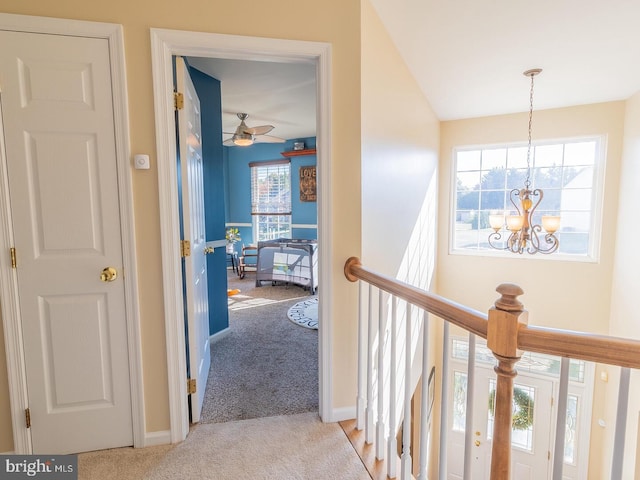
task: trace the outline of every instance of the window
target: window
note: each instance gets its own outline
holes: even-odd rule
[[[517,368],[519,372],[525,372],[557,378],[560,376],[561,361],[560,357],[540,353],[530,352],[524,352],[518,364]],[[497,366],[497,361],[491,350],[487,346],[486,341],[482,340],[476,340],[476,362],[485,365]],[[451,358],[467,362],[469,351],[469,343],[467,339],[456,338],[452,338]],[[574,382],[585,384],[586,361],[574,359],[570,359],[569,374],[569,379]]]
[[[251,172],[251,203],[253,219],[254,241],[262,241],[285,237],[291,238],[291,187],[290,160],[263,162],[250,162]]]
[[[601,196],[604,157],[601,147],[603,143],[601,137],[536,144],[531,148],[531,188],[543,189],[543,199],[533,214],[535,223],[540,225],[542,215],[561,215],[561,226],[557,234],[560,245],[557,255],[582,259],[596,258],[599,221],[599,200]],[[510,190],[523,188],[527,170],[527,145],[503,145],[490,147],[460,148],[455,151],[453,191],[452,251],[469,253],[514,255],[490,248],[487,237],[493,231],[489,225],[489,214],[500,212],[516,212],[510,200]],[[506,241],[510,232],[503,228],[502,240]]]

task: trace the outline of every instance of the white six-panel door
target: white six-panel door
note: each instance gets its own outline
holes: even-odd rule
[[[19,305],[22,324],[33,450],[37,453],[67,453],[131,445],[133,441],[122,252],[108,40],[102,39],[1,31],[0,36],[0,85],[9,188],[17,262]],[[106,266],[118,272],[115,278],[101,275]]]
[[[178,115],[178,139],[180,156],[182,192],[183,232],[184,238],[190,242],[191,254],[185,257],[185,283],[189,355],[190,375],[192,379],[196,379],[197,389],[196,393],[191,395],[191,422],[199,422],[210,365],[210,358],[207,269],[205,248],[206,244],[202,146],[200,104],[197,94],[182,58],[178,57],[176,61],[177,89],[184,97],[184,108],[180,109]]]

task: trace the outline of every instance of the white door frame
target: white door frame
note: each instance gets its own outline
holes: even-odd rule
[[[114,127],[122,240],[126,315],[134,446],[139,447],[145,446],[145,421],[142,371],[141,338],[139,317],[132,186],[131,175],[128,108],[122,25],[0,13],[0,29],[34,33],[78,36],[107,39],[109,47],[114,115]],[[4,193],[0,198],[0,294],[8,370],[8,380],[15,454],[31,454],[32,450],[30,431],[25,425],[25,410],[28,406],[27,386],[16,273],[11,267],[8,251],[13,245],[12,219],[9,201],[7,167],[5,161],[0,161],[0,184]],[[4,151],[4,144],[0,142],[0,148]]]
[[[330,277],[332,256],[331,233],[330,229],[332,214],[330,185],[331,173],[330,169],[331,135],[330,127],[331,109],[331,45],[326,43],[275,39],[151,28],[151,40],[159,193],[164,302],[168,376],[171,442],[176,443],[186,438],[189,429],[186,383],[185,338],[183,320],[183,301],[179,252],[179,228],[177,178],[175,164],[176,143],[174,122],[172,56],[176,55],[280,62],[285,63],[314,63],[317,67],[317,110],[318,184],[320,191],[318,208],[319,272],[319,383],[320,417],[326,421],[333,421],[331,343],[332,329],[331,318],[322,307],[333,304]]]

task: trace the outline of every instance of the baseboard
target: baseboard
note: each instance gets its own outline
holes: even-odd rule
[[[229,327],[226,328],[210,336],[210,344],[215,342],[223,338],[228,335],[230,331]]]
[[[12,451],[8,451],[10,452],[4,452],[0,453],[0,456],[10,455],[14,455],[14,452]]]
[[[146,432],[144,442],[144,447],[148,447],[162,445],[166,445],[171,443],[171,435],[169,430],[164,430],[166,431]]]
[[[356,418],[356,406],[350,406],[348,407],[336,408],[332,410],[329,419],[322,419],[326,422],[330,422],[330,423],[353,419]]]

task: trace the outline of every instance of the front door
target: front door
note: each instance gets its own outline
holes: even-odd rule
[[[195,381],[195,392],[190,394],[191,422],[199,422],[210,365],[210,339],[209,328],[206,242],[202,146],[200,104],[195,88],[192,82],[183,59],[178,57],[176,63],[177,90],[184,97],[184,106],[178,110],[178,135],[182,200],[183,237],[189,244],[189,254],[184,256],[184,279],[188,337],[188,362],[191,381]]]
[[[68,453],[132,445],[133,436],[122,253],[109,51],[107,39],[0,31],[0,53],[1,109],[5,143],[2,159],[7,165],[20,314],[22,326],[33,452],[38,453]]]
[[[531,352],[525,353],[516,366],[519,375],[514,379],[514,388],[512,442],[512,477],[519,480],[551,478],[555,438],[557,409],[553,398],[557,397],[559,386],[560,358]],[[573,359],[570,364],[565,433],[563,468],[563,478],[568,480],[586,478],[591,410],[591,395],[594,364]],[[496,360],[484,341],[477,341],[473,405],[473,425],[471,433],[471,480],[489,480],[493,423],[493,399],[495,395],[496,375],[493,370]],[[463,478],[464,465],[461,461],[465,443],[467,386],[467,366],[468,344],[467,339],[453,338],[450,358],[449,381],[450,389],[447,476],[447,480],[459,480]]]
[[[552,403],[552,381],[529,376],[519,375],[514,382],[512,445],[512,478],[522,480],[537,480],[548,477],[550,469],[550,435],[552,423],[551,411]],[[476,371],[476,386],[473,442],[473,478],[480,479],[489,478],[493,427],[493,398],[495,398],[496,376],[492,370],[479,367]]]
[[[551,410],[552,406],[553,386],[552,381],[531,376],[519,375],[514,381],[514,399],[513,406],[514,418],[512,432],[512,477],[521,480],[537,480],[548,477],[550,469],[550,432],[553,431]],[[472,443],[472,480],[490,479],[491,452],[493,427],[493,399],[495,398],[496,376],[492,369],[479,365],[475,371],[475,382]],[[466,409],[467,376],[466,367],[462,369],[455,366],[452,370],[451,380],[453,399],[451,412],[453,424],[450,439],[448,478],[452,480],[463,479],[463,464],[460,456],[464,449]]]

